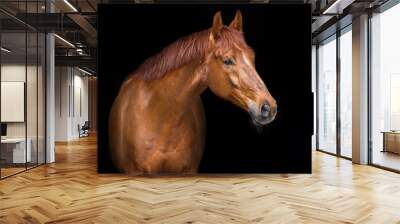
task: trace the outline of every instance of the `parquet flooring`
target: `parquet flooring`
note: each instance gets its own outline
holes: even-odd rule
[[[17,173],[25,170],[25,167],[21,168],[20,167],[14,168],[15,167],[8,168],[8,167],[6,168],[1,168],[1,173],[2,177],[6,177]]]
[[[192,177],[135,178],[117,174],[98,175],[96,171],[96,137],[91,137],[66,144],[56,144],[56,163],[42,166],[18,175],[0,181],[0,223],[212,223],[374,223],[400,223],[400,175],[368,166],[353,165],[351,162],[318,152],[313,152],[313,175],[211,175]]]

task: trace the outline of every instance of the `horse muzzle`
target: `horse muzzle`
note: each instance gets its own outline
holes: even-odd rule
[[[256,107],[255,105],[250,106],[249,111],[251,118],[255,125],[259,126],[263,126],[268,124],[272,122],[275,118],[277,113],[277,105],[275,104],[271,106],[271,105],[267,103],[263,103],[262,105]]]

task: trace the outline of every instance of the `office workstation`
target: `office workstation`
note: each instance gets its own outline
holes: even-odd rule
[[[32,146],[32,138],[27,136],[25,130],[25,104],[26,86],[24,81],[2,81],[1,84],[1,148],[1,167],[3,175],[11,175],[12,173],[25,168],[27,164],[33,161]]]

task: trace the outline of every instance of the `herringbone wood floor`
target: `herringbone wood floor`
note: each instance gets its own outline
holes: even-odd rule
[[[7,179],[0,181],[0,223],[180,223],[374,223],[400,223],[400,175],[368,166],[353,165],[348,161],[317,152],[313,153],[313,175],[246,175],[208,176],[194,177],[134,178],[121,175],[100,175],[96,173],[96,139],[92,137],[66,144],[57,144],[57,163],[40,167]]]

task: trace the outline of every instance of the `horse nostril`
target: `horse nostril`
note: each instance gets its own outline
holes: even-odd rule
[[[268,116],[268,115],[270,111],[270,107],[266,104],[264,104],[261,108],[261,115],[264,116]]]

